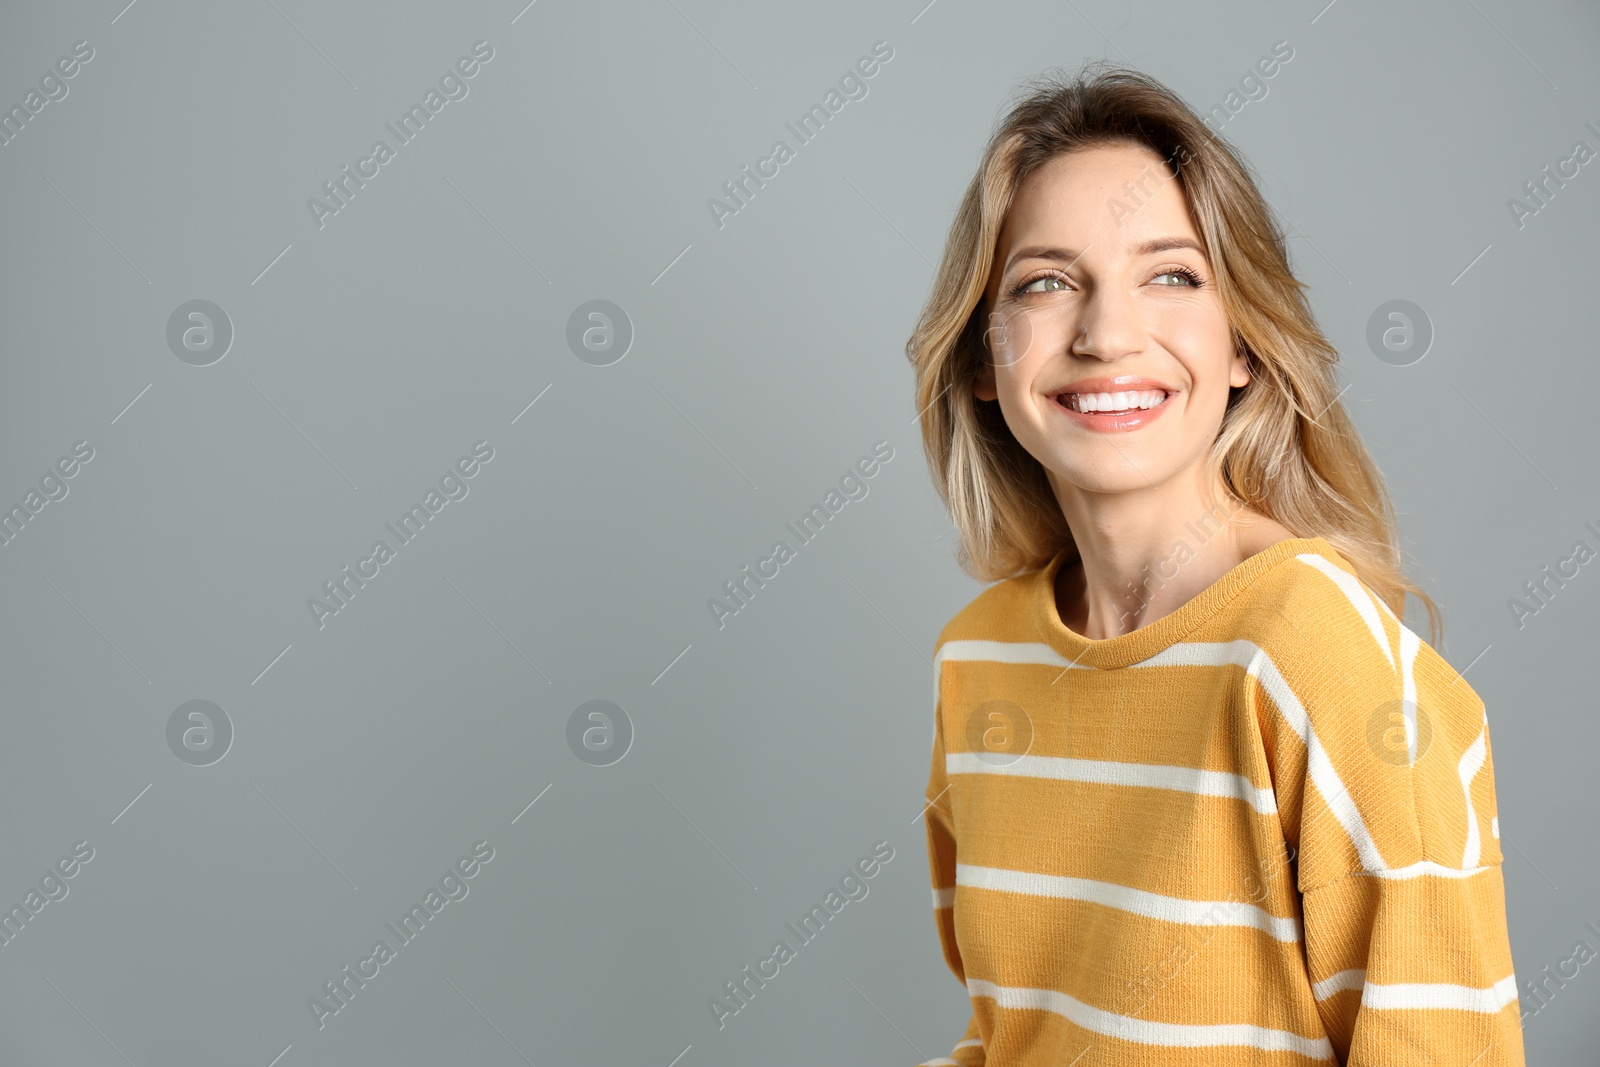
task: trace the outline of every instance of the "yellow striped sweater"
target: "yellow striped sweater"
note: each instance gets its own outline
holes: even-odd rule
[[[1090,641],[1063,625],[1053,587],[1065,551],[1042,569],[988,586],[948,623],[937,638],[936,711],[925,817],[938,933],[946,961],[971,996],[972,1018],[949,1054],[927,1063],[998,1067],[1281,1065],[1524,1067],[1524,1051],[1505,911],[1495,787],[1484,703],[1463,678],[1383,604],[1323,537],[1285,539],[1243,561],[1179,609],[1125,635]]]

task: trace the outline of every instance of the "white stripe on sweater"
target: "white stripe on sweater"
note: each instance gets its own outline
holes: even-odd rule
[[[1433,861],[1423,860],[1411,864],[1405,867],[1370,871],[1350,872],[1356,874],[1394,880],[1401,880],[1427,876],[1451,878],[1466,878],[1495,868],[1498,865],[1488,865],[1461,869],[1449,867]]]
[[[1242,800],[1264,815],[1277,812],[1275,796],[1271,789],[1257,787],[1244,775],[1188,767],[1047,756],[1025,755],[1003,763],[996,757],[976,752],[946,753],[946,775],[987,774],[1042,778],[1134,787],[1153,788]]]
[[[1308,775],[1350,839],[1365,869],[1376,872],[1387,867],[1372,835],[1317,736],[1302,704],[1265,651],[1258,648],[1247,669],[1257,679],[1306,748]]]
[[[1101,881],[958,863],[956,869],[957,884],[961,886],[1036,896],[1084,901],[1171,923],[1196,926],[1243,926],[1258,929],[1283,942],[1298,943],[1301,939],[1301,925],[1297,918],[1275,916],[1258,906],[1236,901],[1197,901]]]
[[[977,978],[968,978],[967,985],[970,997],[990,997],[1001,1008],[1052,1012],[1089,1031],[1147,1045],[1184,1048],[1242,1046],[1267,1051],[1291,1051],[1315,1059],[1334,1060],[1333,1048],[1326,1037],[1308,1038],[1295,1033],[1244,1023],[1204,1025],[1163,1023],[1119,1014],[1091,1006],[1067,994],[1055,990],[1001,986]]]
[[[1356,578],[1319,554],[1313,553],[1297,554],[1296,559],[1310,565],[1330,578],[1344,595],[1371,632],[1375,641],[1383,651],[1391,666],[1395,667],[1395,657],[1377,609],[1362,583]]]
[[[1400,628],[1400,654],[1402,685],[1402,700],[1407,740],[1408,765],[1414,765],[1417,759],[1418,729],[1416,720],[1417,708],[1417,693],[1413,669],[1415,658],[1420,646],[1420,638],[1402,624]]]
[[[1342,991],[1352,989],[1359,990],[1364,986],[1366,972],[1364,968],[1355,968],[1338,972],[1328,978],[1313,984],[1312,990],[1315,1000],[1324,1000]]]
[[[1363,1008],[1392,1009],[1451,1009],[1493,1014],[1518,998],[1514,972],[1487,988],[1441,983],[1420,983],[1377,985],[1370,982],[1364,984],[1361,1002]]]
[[[1086,670],[1093,668],[1068,660],[1048,644],[1037,642],[1011,642],[988,640],[948,640],[941,646],[935,657],[936,669],[944,660],[979,661],[1071,667]]]
[[[1264,649],[1248,639],[1223,642],[1180,642],[1131,667],[1143,668],[1239,665],[1257,679],[1307,750],[1307,774],[1347,834],[1367,873],[1386,874],[1387,866],[1372,835],[1314,729],[1305,708]],[[1276,796],[1270,788],[1256,787],[1246,775],[1184,767],[1030,755],[1007,761],[980,753],[946,753],[946,773],[1010,775],[1162,789],[1243,800],[1261,814],[1277,813]],[[1037,644],[975,641],[945,644],[973,646],[950,658],[988,659],[996,662],[1067,664],[1052,648]],[[1414,877],[1424,874],[1459,877],[1476,873],[1482,847],[1470,796],[1470,779],[1482,766],[1461,764],[1468,807],[1468,843],[1461,871],[1431,863],[1418,863],[1385,876]],[[1413,760],[1416,744],[1414,662],[1421,640],[1401,624],[1401,657],[1409,758]],[[1367,612],[1386,656],[1395,662],[1372,602],[1367,600]],[[1313,557],[1332,568],[1322,556]]]
[[[1466,806],[1467,831],[1462,860],[1463,868],[1478,864],[1481,854],[1481,837],[1471,793],[1473,779],[1485,764],[1487,758],[1486,731],[1481,729],[1477,738],[1463,755],[1458,765],[1458,772]]]

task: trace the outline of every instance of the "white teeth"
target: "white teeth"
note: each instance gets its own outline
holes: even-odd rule
[[[1145,390],[1145,391],[1081,394],[1066,394],[1063,398],[1066,406],[1080,413],[1118,411],[1133,409],[1149,409],[1161,403],[1167,394],[1161,390]]]

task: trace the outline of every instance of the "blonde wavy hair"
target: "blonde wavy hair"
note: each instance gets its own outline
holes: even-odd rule
[[[1177,94],[1141,72],[1096,61],[1071,78],[1053,70],[1021,84],[1018,100],[995,129],[952,223],[930,295],[905,349],[914,370],[922,440],[934,482],[959,534],[958,566],[979,581],[996,581],[1039,569],[1074,540],[1040,463],[1012,436],[997,403],[977,400],[972,386],[986,359],[984,293],[1004,221],[1022,180],[1044,163],[1067,152],[1109,144],[1145,145],[1174,169],[1211,266],[1220,299],[1251,374],[1251,384],[1233,389],[1206,467],[1214,485],[1218,477],[1233,501],[1271,518],[1301,537],[1322,536],[1352,564],[1362,581],[1402,620],[1407,592],[1417,597],[1428,611],[1431,644],[1442,640],[1439,606],[1405,574],[1392,505],[1379,472],[1342,403],[1334,377],[1339,352],[1325,338],[1289,265],[1284,236],[1245,163]]]

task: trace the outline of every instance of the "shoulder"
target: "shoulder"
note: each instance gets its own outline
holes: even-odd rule
[[[1460,730],[1475,733],[1485,717],[1483,700],[1441,654],[1404,623],[1339,553],[1330,550],[1298,553],[1267,572],[1244,610],[1253,621],[1251,636],[1261,648],[1260,666],[1278,678],[1285,698],[1314,723],[1325,719],[1330,729],[1345,730],[1358,724],[1347,717],[1364,709],[1374,714],[1394,701],[1433,705],[1433,713]]]
[[[1251,670],[1267,698],[1261,725],[1277,738],[1272,747],[1281,764],[1303,777],[1305,812],[1317,825],[1302,844],[1310,851],[1324,833],[1339,841],[1330,852],[1324,839],[1313,870],[1302,869],[1304,887],[1352,871],[1408,869],[1417,864],[1467,869],[1500,861],[1497,814],[1484,701],[1437,650],[1404,624],[1337,552],[1302,553],[1273,568],[1251,609],[1261,617],[1259,650]]]
[[[1320,674],[1331,674],[1346,684],[1363,680],[1403,684],[1420,670],[1434,683],[1444,683],[1482,710],[1482,702],[1443,656],[1404,623],[1343,556],[1332,550],[1301,552],[1285,559],[1262,576],[1243,612],[1252,622],[1251,635],[1283,673],[1311,682]]]
[[[939,662],[947,644],[959,641],[1027,642],[1039,639],[1033,615],[1034,595],[1042,578],[1042,568],[995,582],[978,593],[949,620],[940,631],[935,643],[935,663]]]
[[[984,588],[947,622],[938,635],[932,660],[932,691],[935,709],[934,743],[940,745],[939,728],[952,736],[963,735],[974,721],[970,711],[987,699],[979,694],[1010,691],[1012,663],[1050,662],[1056,656],[1041,640],[1035,614],[1042,576],[1042,568],[1001,580]]]
[[[1393,613],[1358,575],[1353,565],[1331,547],[1320,551],[1301,551],[1283,559],[1262,576],[1257,588],[1258,598],[1268,597],[1280,607],[1290,620],[1304,629],[1332,623],[1340,640],[1356,643],[1370,643],[1381,648],[1384,625],[1396,621]]]

